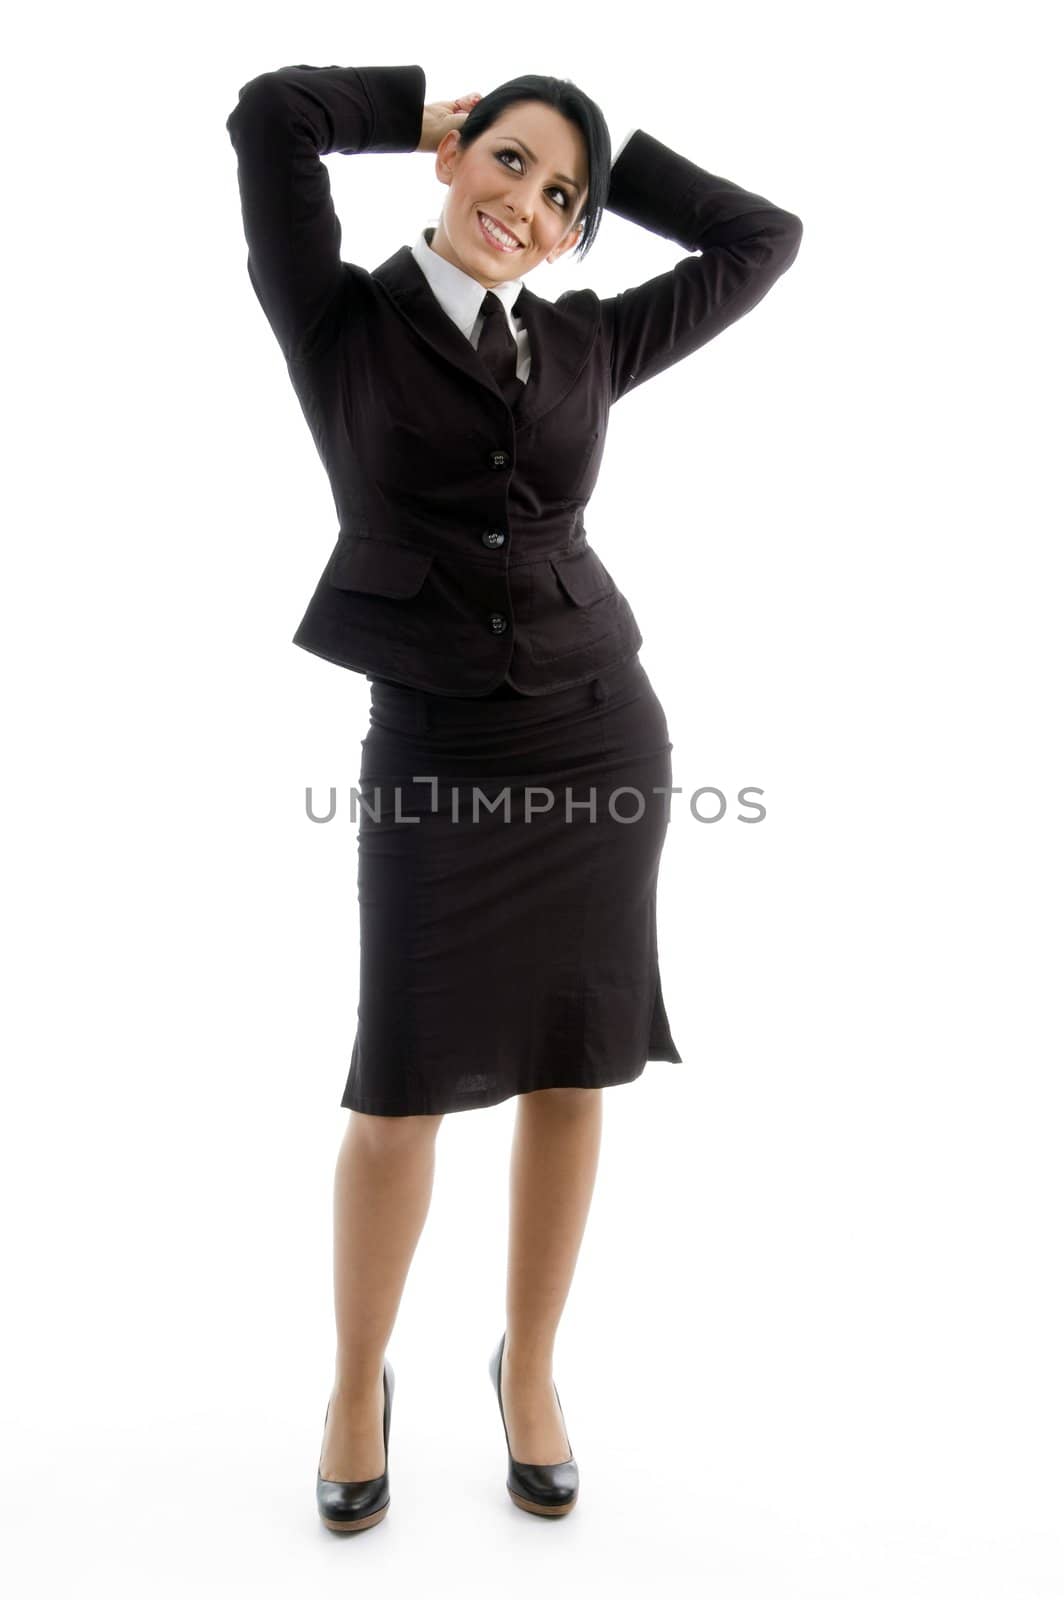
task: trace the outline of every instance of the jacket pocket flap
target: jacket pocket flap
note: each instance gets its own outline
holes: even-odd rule
[[[587,606],[615,592],[615,584],[610,574],[597,555],[590,547],[586,547],[577,554],[549,558],[552,568],[566,593],[577,606]]]
[[[335,587],[362,591],[397,598],[408,598],[416,594],[423,584],[433,559],[432,553],[392,544],[382,540],[356,537],[341,540],[331,558],[328,572],[329,582]]]

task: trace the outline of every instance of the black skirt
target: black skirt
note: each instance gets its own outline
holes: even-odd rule
[[[341,1106],[377,1115],[437,1114],[493,1105],[521,1093],[564,1086],[600,1088],[633,1081],[650,1059],[681,1063],[664,1006],[658,963],[656,909],[658,867],[669,818],[672,747],[662,706],[637,655],[586,684],[540,696],[446,697],[374,679],[359,780],[358,873],[360,971],[356,1034]]]

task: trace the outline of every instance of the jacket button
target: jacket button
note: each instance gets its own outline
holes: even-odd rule
[[[502,469],[508,466],[510,462],[510,456],[508,452],[500,449],[489,452],[488,459],[488,463],[492,470],[497,470]]]
[[[508,626],[508,619],[504,614],[496,612],[491,614],[490,619],[491,626],[494,633],[499,634],[505,632]]]
[[[502,546],[505,542],[506,538],[506,534],[504,530],[496,529],[487,529],[481,535],[482,543],[491,548],[496,548]]]

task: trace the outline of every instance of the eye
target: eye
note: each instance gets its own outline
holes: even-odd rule
[[[556,202],[561,209],[568,209],[570,202],[568,191],[560,186],[554,185],[547,192],[562,196],[560,202]],[[504,158],[511,155],[516,157],[518,161],[523,163],[523,158],[518,150],[508,147],[496,152],[497,159],[506,163]]]

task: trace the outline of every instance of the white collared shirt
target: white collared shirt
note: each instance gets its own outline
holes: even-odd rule
[[[481,310],[486,290],[478,281],[431,248],[431,239],[435,230],[431,225],[420,230],[412,246],[412,252],[442,308],[476,349],[484,322]],[[524,285],[524,277],[499,283],[493,291],[503,304],[507,322],[517,346],[516,375],[522,381],[527,382],[530,370],[529,339],[522,320],[513,315],[513,304]]]
[[[431,225],[420,229],[412,245],[412,252],[442,308],[476,349],[484,322],[481,308],[486,290],[478,281],[431,248],[435,228]],[[516,374],[523,383],[528,381],[531,364],[528,334],[521,319],[514,316],[513,305],[524,284],[524,277],[499,283],[493,290],[503,305],[507,323],[517,345]],[[612,154],[612,168],[635,129],[629,128]]]

